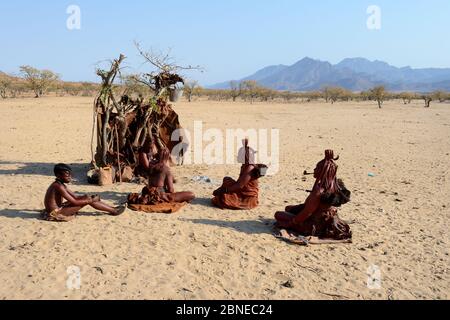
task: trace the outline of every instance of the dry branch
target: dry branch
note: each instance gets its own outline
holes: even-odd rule
[[[134,170],[135,175],[139,175],[138,154],[146,144],[154,141],[159,149],[168,148],[171,152],[175,145],[171,141],[171,136],[174,130],[181,128],[176,114],[168,102],[168,91],[183,80],[180,76],[167,71],[172,69],[167,67],[163,64],[165,60],[156,60],[155,65],[159,66],[161,73],[135,76],[137,82],[145,83],[151,90],[152,95],[146,99],[140,93],[139,98],[135,99],[124,93],[120,98],[115,97],[114,82],[120,74],[121,65],[126,58],[122,54],[118,59],[111,61],[110,70],[97,69],[97,73],[102,81],[100,90],[94,102],[93,121],[93,129],[91,142],[92,162],[96,169],[104,167],[113,167],[117,169],[119,181],[122,181],[122,169],[129,166]],[[97,144],[95,149],[94,145],[95,135]]]

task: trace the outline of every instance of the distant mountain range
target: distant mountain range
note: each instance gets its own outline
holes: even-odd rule
[[[255,80],[262,86],[277,90],[300,91],[310,91],[319,90],[326,86],[338,86],[353,91],[364,91],[379,85],[384,85],[388,90],[397,92],[402,91],[429,92],[437,90],[450,91],[450,68],[432,68],[414,69],[410,67],[397,68],[381,61],[372,61],[362,58],[348,58],[335,65],[328,62],[309,58],[305,58],[290,66],[282,65],[271,66],[261,69],[254,74],[238,81]],[[230,81],[214,85],[209,88],[224,89],[230,88]]]

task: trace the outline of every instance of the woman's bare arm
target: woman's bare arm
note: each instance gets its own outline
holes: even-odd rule
[[[150,163],[148,155],[145,153],[141,152],[140,154],[139,152],[139,164],[143,166],[146,170],[150,169]]]
[[[150,158],[148,154],[141,152],[139,155],[139,164],[146,170],[154,169],[158,170],[162,170],[162,169],[164,165],[163,163],[154,162],[150,161]]]
[[[82,207],[93,203],[95,199],[90,198],[78,199],[79,198],[72,196],[73,192],[69,190],[65,187],[61,185],[59,185],[55,187],[62,197],[63,198],[69,202],[72,206]]]
[[[173,193],[175,192],[174,185],[174,178],[170,170],[171,169],[167,169],[165,182],[165,186],[166,188],[169,193]]]
[[[251,173],[254,168],[253,166],[250,166],[246,168],[246,170],[241,173],[239,178],[237,182],[233,185],[232,186],[227,188],[227,193],[234,193],[238,192],[248,184],[251,180]]]
[[[304,223],[318,208],[320,204],[320,191],[313,191],[306,200],[304,206],[303,210],[291,221],[295,225]]]
[[[66,190],[71,196],[77,200],[84,200],[88,198],[89,197],[88,195],[84,195],[78,196],[72,191],[70,189],[66,188]]]

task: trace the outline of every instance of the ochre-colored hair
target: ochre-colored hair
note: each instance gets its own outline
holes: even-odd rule
[[[320,187],[326,193],[330,194],[338,192],[340,189],[339,185],[337,181],[337,171],[338,167],[335,162],[339,159],[339,157],[335,158],[333,150],[325,150],[325,159],[319,162],[317,166],[319,173],[318,177],[316,181],[316,187]]]

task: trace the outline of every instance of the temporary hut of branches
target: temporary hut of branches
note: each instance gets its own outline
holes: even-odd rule
[[[121,65],[125,59],[124,55],[113,61],[109,70],[97,70],[97,74],[101,77],[102,82],[100,91],[97,96],[94,103],[94,120],[92,136],[92,162],[94,169],[89,172],[88,177],[91,183],[108,184],[115,181],[126,182],[131,180],[139,174],[138,154],[146,143],[154,142],[160,151],[165,147],[171,151],[178,142],[171,141],[172,133],[176,130],[181,128],[178,115],[172,108],[168,101],[175,100],[179,83],[184,83],[183,79],[164,63],[144,52],[140,51],[143,56],[154,65],[158,67],[158,73],[135,76],[134,80],[147,86],[152,94],[148,97],[139,96],[135,98],[124,94],[119,97],[115,95],[116,87],[114,83],[121,71]],[[103,181],[104,172],[108,172],[111,181],[107,182]]]

